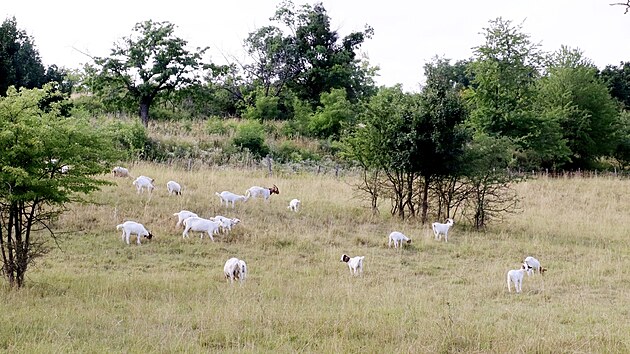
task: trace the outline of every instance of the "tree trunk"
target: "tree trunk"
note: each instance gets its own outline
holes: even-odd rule
[[[430,179],[430,176],[424,176],[424,181],[422,195],[422,214],[421,219],[423,224],[427,223],[428,217],[428,195]]]
[[[149,109],[152,102],[152,99],[143,97],[140,101],[139,112],[142,124],[146,127],[148,127],[149,115]]]

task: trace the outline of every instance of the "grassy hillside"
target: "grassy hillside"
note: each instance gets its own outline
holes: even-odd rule
[[[287,174],[269,178],[263,170],[204,169],[192,171],[149,164],[129,166],[133,174],[155,177],[158,188],[152,195],[137,195],[129,179],[106,177],[116,183],[93,196],[96,205],[74,205],[58,222],[58,243],[49,242],[52,251],[29,269],[25,290],[0,290],[0,350],[15,352],[205,352],[209,351],[282,352],[555,352],[630,352],[630,314],[628,286],[630,279],[630,182],[611,179],[540,179],[518,184],[522,211],[483,233],[470,232],[464,220],[457,220],[447,243],[434,241],[428,226],[412,222],[401,222],[386,215],[374,216],[362,206],[351,186],[352,178],[337,179],[329,175]],[[223,215],[243,220],[228,237],[183,239],[173,214],[184,208],[205,216]],[[254,199],[233,209],[221,207],[215,192],[225,190],[241,193],[254,184],[266,186],[275,183],[281,190],[268,204]],[[549,271],[543,276],[526,277],[522,294],[507,293],[505,277],[507,270],[517,268],[526,255],[536,256]],[[125,245],[115,226],[128,218],[144,223],[156,237],[139,245]],[[250,275],[243,286],[227,284],[222,273],[224,261],[233,256],[246,260]],[[338,261],[342,253],[366,256],[364,277],[352,277],[346,265]],[[396,229],[413,238],[413,243],[400,252],[387,248],[387,234]],[[168,196],[165,184],[170,179],[178,180],[184,188],[183,196]],[[286,208],[292,197],[302,200],[302,211],[293,214]]]

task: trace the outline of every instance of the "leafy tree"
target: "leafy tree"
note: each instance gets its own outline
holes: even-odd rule
[[[54,235],[51,223],[63,210],[65,203],[83,201],[83,195],[91,193],[107,182],[94,177],[108,170],[108,165],[116,156],[109,137],[100,134],[87,120],[64,116],[61,112],[61,102],[47,100],[54,88],[48,84],[42,89],[8,89],[6,98],[0,98],[0,183],[4,187],[0,189],[0,249],[2,260],[2,273],[12,287],[22,287],[29,263],[45,253],[44,232]]]
[[[625,110],[630,110],[630,62],[621,62],[619,66],[607,65],[600,74],[607,84],[610,90],[610,94],[615,98],[624,104]]]
[[[462,154],[465,144],[469,139],[467,131],[463,128],[463,124],[468,115],[465,106],[464,101],[458,90],[457,83],[459,71],[457,66],[452,66],[448,60],[442,59],[437,59],[425,66],[426,84],[421,93],[421,104],[415,125],[416,133],[415,147],[419,152],[420,158],[414,160],[414,167],[420,174],[422,178],[421,204],[422,208],[421,219],[424,224],[428,219],[429,195],[430,185],[434,180],[451,176],[456,174],[458,158]]]
[[[99,94],[103,94],[106,88],[112,90],[115,95],[125,94],[139,106],[139,113],[142,123],[147,127],[149,119],[149,109],[160,93],[174,90],[198,82],[199,72],[203,65],[201,59],[207,48],[198,48],[194,53],[186,49],[187,42],[174,34],[175,26],[168,22],[154,22],[150,20],[138,23],[134,26],[132,35],[115,44],[110,56],[106,58],[94,58],[97,69],[93,84]]]
[[[543,114],[549,114],[554,116],[560,127],[561,136],[559,140],[565,142],[569,152],[570,161],[563,164],[564,159],[555,161],[557,165],[574,169],[581,168],[593,168],[595,162],[599,157],[610,156],[616,145],[616,125],[618,121],[618,111],[617,104],[611,96],[605,83],[598,75],[597,68],[577,50],[573,50],[567,47],[563,47],[551,56],[550,64],[547,69],[547,74],[540,82],[540,92],[537,103],[542,108]]]
[[[535,84],[540,76],[539,68],[542,64],[542,56],[538,49],[539,45],[531,42],[527,34],[522,33],[521,26],[514,26],[508,21],[499,18],[490,22],[490,26],[485,29],[486,42],[475,49],[475,60],[469,65],[473,79],[471,88],[467,93],[471,105],[470,122],[476,130],[494,137],[506,137],[515,141],[524,158],[519,163],[526,168],[536,166],[549,156],[562,155],[562,142],[554,137],[559,137],[559,125],[549,119],[554,118],[538,114],[534,109],[537,91]]]
[[[39,87],[45,83],[45,70],[33,40],[26,32],[17,28],[17,23],[15,17],[4,20],[0,28],[0,96],[5,96],[9,86],[32,88]]]

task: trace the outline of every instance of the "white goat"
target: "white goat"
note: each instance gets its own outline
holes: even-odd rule
[[[300,200],[296,199],[292,199],[289,204],[287,208],[295,212],[297,212],[301,204]]]
[[[454,223],[453,219],[449,218],[448,217],[445,224],[440,223],[436,222],[432,223],[432,227],[434,234],[436,240],[441,240],[441,235],[444,234],[445,240],[445,242],[448,242],[448,232],[450,228],[454,225]]]
[[[241,285],[245,279],[247,275],[247,268],[246,263],[242,260],[238,260],[240,259],[234,257],[227,260],[224,266],[224,272],[226,279],[233,283],[234,279],[238,279],[240,281]]]
[[[221,204],[222,206],[225,201],[225,205],[227,208],[231,201],[233,209],[235,207],[235,203],[238,201],[245,201],[249,198],[243,195],[238,195],[234,193],[228,191],[224,191],[220,193],[216,192],[215,193],[220,199]]]
[[[528,269],[528,276],[529,276],[533,275],[537,270],[539,274],[543,275],[544,273],[547,269],[541,266],[540,262],[535,258],[530,256],[529,256],[525,258],[524,263],[524,264],[528,265],[531,269]]]
[[[270,195],[276,193],[274,194],[279,194],[279,190],[277,186],[275,184],[270,188],[266,188],[257,186],[253,186],[249,188],[246,192],[245,197],[246,195],[246,201],[250,198],[255,198],[259,196],[262,196],[265,201],[269,200]]]
[[[389,233],[389,238],[388,247],[392,248],[391,247],[393,241],[393,243],[395,248],[398,248],[399,244],[402,249],[403,243],[403,242],[410,243],[411,243],[411,239],[406,236],[400,232],[396,231]]]
[[[526,264],[522,264],[520,269],[515,269],[507,271],[507,283],[508,291],[511,292],[510,284],[513,283],[515,288],[516,293],[520,293],[522,290],[522,284],[524,277],[525,273],[529,271],[532,268]]]
[[[128,169],[120,166],[115,166],[111,171],[114,177],[131,177],[131,175]]]
[[[190,217],[198,217],[198,215],[197,214],[190,211],[184,210],[179,211],[181,212],[175,213],[172,215],[178,217],[178,223],[177,221],[176,227],[178,227],[183,224],[181,223],[185,220]]]
[[[347,263],[350,270],[351,274],[355,275],[362,275],[363,271],[363,264],[364,256],[357,256],[350,258],[348,255],[344,254],[341,257],[340,261],[342,262],[346,262]]]
[[[172,180],[167,182],[167,189],[169,194],[181,195],[181,186],[180,184]]]
[[[207,233],[213,242],[214,242],[213,234],[218,234],[220,225],[221,223],[210,220],[198,217],[189,217],[183,221],[185,229],[182,235],[183,238],[189,238],[188,231],[190,230],[196,232],[200,232],[200,238],[203,239],[203,233]]]
[[[145,187],[149,192],[152,192],[155,188],[154,183],[153,185],[154,179],[144,176],[140,176],[136,178],[132,184],[136,186],[137,192],[138,194],[144,191]]]
[[[224,233],[228,233],[231,229],[231,228],[239,223],[240,223],[240,219],[236,218],[229,218],[219,215],[209,219],[216,222],[219,222],[220,226],[220,230],[224,232]]]
[[[123,223],[116,226],[117,230],[122,229],[122,239],[128,244],[130,244],[130,235],[133,234],[137,235],[137,244],[141,244],[140,238],[144,237],[150,240],[153,236],[142,224],[132,221],[127,221]]]

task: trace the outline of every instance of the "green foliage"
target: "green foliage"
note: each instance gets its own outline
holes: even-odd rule
[[[91,80],[95,93],[102,95],[112,90],[118,94],[129,95],[139,107],[140,116],[143,124],[147,126],[149,118],[149,109],[159,93],[171,91],[197,82],[198,78],[197,70],[202,66],[201,59],[207,48],[191,52],[186,49],[187,42],[174,35],[175,26],[168,22],[154,22],[150,20],[135,24],[133,34],[119,43],[115,43],[110,56],[106,58],[96,58],[95,63],[97,67],[96,74]]]
[[[236,126],[231,123],[227,123],[222,119],[218,117],[212,117],[207,120],[206,125],[206,129],[209,134],[213,134],[218,135],[225,136],[229,135],[236,130]]]
[[[618,66],[608,65],[604,68],[600,74],[606,83],[610,90],[610,94],[619,101],[623,103],[625,109],[630,111],[630,62],[621,62]]]
[[[139,123],[141,122],[130,122],[117,119],[102,121],[100,132],[106,137],[110,139],[123,155],[122,158],[127,159],[135,159],[145,155],[145,149],[148,145],[150,141],[147,134],[146,128]]]
[[[605,83],[597,75],[597,69],[591,62],[584,58],[581,51],[563,47],[552,55],[546,76],[538,82],[539,91],[537,104],[542,112],[541,116],[551,116],[561,137],[552,136],[548,146],[553,142],[560,143],[566,142],[567,154],[563,157],[562,152],[552,154],[552,161],[559,167],[563,167],[587,169],[595,167],[596,160],[602,157],[611,155],[616,146],[615,134],[619,115],[617,103],[611,96]],[[563,164],[565,156],[569,156],[569,161]]]
[[[508,21],[499,18],[490,22],[490,26],[484,29],[485,43],[475,48],[475,60],[469,65],[473,78],[473,83],[467,94],[471,108],[470,115],[470,122],[477,130],[493,136],[503,136],[514,140],[524,149],[539,148],[536,143],[529,141],[542,128],[554,128],[553,124],[542,124],[533,111],[532,105],[535,100],[535,83],[538,77],[542,59],[537,44],[532,43],[528,35],[522,32],[521,26],[514,26]],[[553,135],[555,132],[544,132],[543,136]],[[557,144],[556,140],[550,143]]]
[[[266,156],[269,152],[269,148],[265,143],[265,137],[264,126],[257,121],[247,121],[238,126],[232,144],[242,150],[246,149],[259,158]]]
[[[7,18],[0,26],[0,96],[5,96],[9,86],[14,86],[18,89],[22,87],[29,88],[41,87],[47,81],[45,69],[41,61],[40,57],[33,40],[26,32],[17,28],[17,22],[14,16],[13,18]]]
[[[0,184],[4,186],[0,191],[0,246],[3,256],[3,274],[12,286],[22,287],[28,264],[35,258],[43,254],[42,242],[30,238],[32,230],[46,229],[52,232],[50,223],[59,215],[66,203],[82,200],[82,195],[96,191],[107,182],[94,177],[109,170],[111,162],[120,157],[107,137],[98,133],[98,127],[91,126],[86,119],[69,117],[64,114],[65,102],[49,99],[56,96],[53,86],[49,84],[42,89],[23,90],[9,89],[6,98],[0,98],[0,151]]]
[[[278,108],[279,98],[277,97],[258,95],[255,102],[255,105],[247,108],[243,118],[258,120],[262,122],[268,120],[273,120],[278,119],[280,113]]]
[[[275,160],[282,163],[291,162],[299,162],[307,160],[318,161],[322,158],[317,153],[305,148],[300,148],[296,143],[289,141],[284,141],[277,147],[272,149],[272,154]]]
[[[354,119],[354,114],[352,105],[346,98],[346,92],[342,89],[334,89],[327,93],[322,93],[320,101],[322,106],[312,115],[308,125],[308,129],[312,136],[323,138],[330,137],[334,139],[338,138],[341,130],[342,124],[347,123],[352,123]]]

